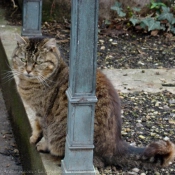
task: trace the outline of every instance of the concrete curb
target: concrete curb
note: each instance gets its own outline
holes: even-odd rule
[[[166,90],[172,92],[170,93],[175,93],[175,70],[173,69],[168,69],[164,68],[162,69],[114,69],[104,69],[103,72],[110,80],[114,86],[115,89],[124,93],[131,93],[137,91],[144,91],[152,93],[155,93],[160,92]],[[167,84],[167,86],[163,86],[163,84]]]

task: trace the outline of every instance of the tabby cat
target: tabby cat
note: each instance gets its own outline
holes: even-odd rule
[[[30,142],[36,145],[37,151],[48,151],[55,156],[64,156],[67,121],[67,116],[68,100],[65,92],[68,88],[69,68],[61,57],[56,45],[55,39],[43,38],[45,37],[37,38],[30,38],[17,36],[17,45],[12,56],[12,67],[13,73],[17,82],[17,88],[24,103],[28,104],[36,113],[35,126],[34,125],[32,135],[30,138]],[[106,76],[99,70],[97,70],[96,83],[96,95],[98,99],[95,110],[94,135],[94,162],[95,166],[100,167],[108,165],[149,167],[150,168],[166,166],[174,159],[175,153],[175,146],[170,140],[162,140],[154,142],[143,148],[132,147],[129,144],[122,140],[121,133],[121,113],[120,101],[117,93],[113,86]],[[45,139],[45,142],[39,142],[42,135]]]

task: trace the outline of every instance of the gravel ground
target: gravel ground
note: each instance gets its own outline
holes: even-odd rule
[[[175,141],[175,135],[174,131],[175,121],[175,95],[167,91],[156,93],[150,93],[142,91],[142,92],[129,93],[125,94],[120,92],[120,95],[122,103],[122,114],[123,124],[122,135],[125,140],[133,145],[141,147],[146,145],[154,141],[166,138],[168,138],[173,141]],[[139,167],[135,167],[134,169],[125,171],[124,168],[121,174],[125,175],[134,174],[151,175],[155,174],[156,175],[175,175],[175,165],[173,164],[167,168],[163,169],[157,169],[153,171],[139,169]],[[118,174],[118,171],[114,172],[114,173]]]
[[[175,68],[175,58],[174,60],[175,52],[175,37],[170,34],[168,35],[160,35],[154,37],[148,34],[141,33],[137,33],[125,32],[114,36],[109,33],[99,32],[98,41],[98,49],[97,62],[98,68],[103,69],[110,68],[125,69],[129,69],[129,68],[133,69],[137,68],[144,69],[155,68],[153,69],[168,68]],[[45,22],[42,28],[44,35],[51,35],[57,38],[58,44],[62,52],[63,57],[67,59],[69,56],[70,24],[69,23],[61,24],[54,22],[51,23]]]

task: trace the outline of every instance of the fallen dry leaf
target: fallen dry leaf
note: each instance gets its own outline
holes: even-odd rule
[[[158,30],[155,30],[151,31],[151,36],[157,36],[159,31]]]

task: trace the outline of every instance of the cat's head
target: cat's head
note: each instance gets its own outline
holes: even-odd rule
[[[38,38],[32,38],[22,37],[18,35],[16,35],[17,45],[12,56],[12,64],[14,75],[19,76],[21,76],[26,79],[30,80],[35,79],[39,81],[43,81],[52,75],[57,68],[59,63],[60,54],[56,46],[56,42],[55,39],[45,38],[42,37]]]

